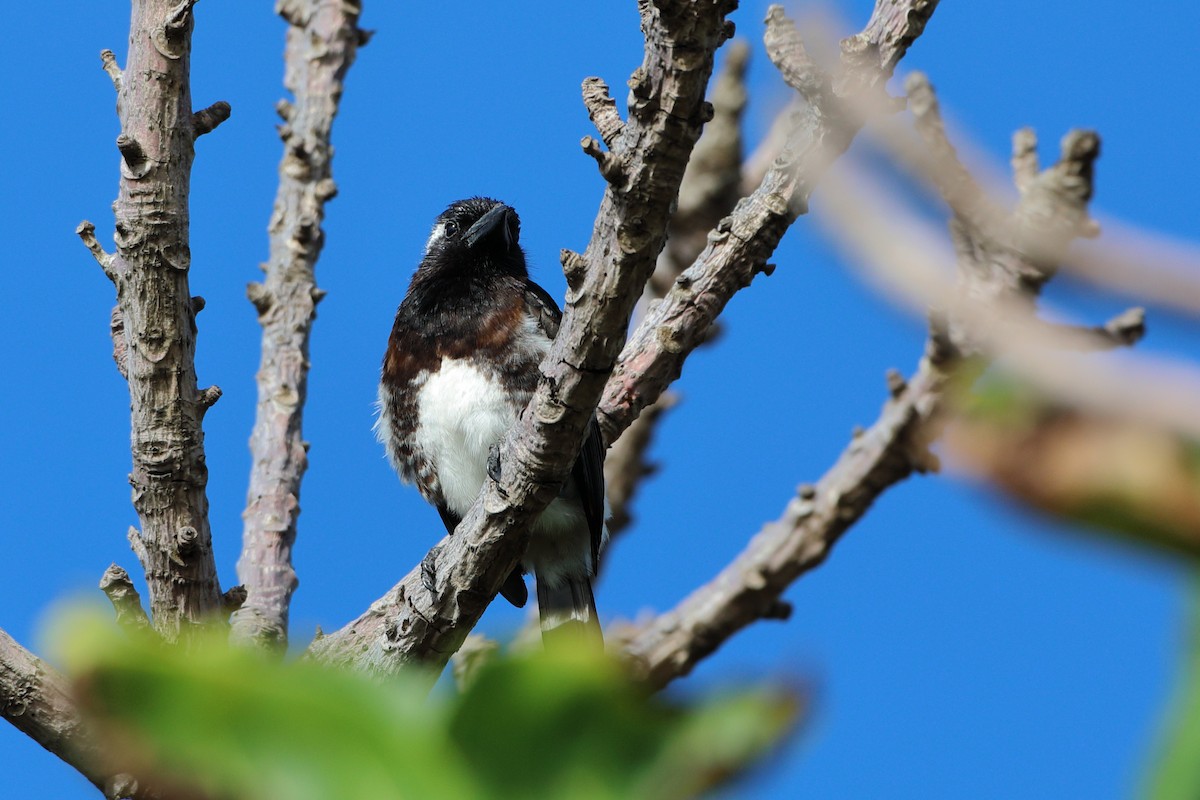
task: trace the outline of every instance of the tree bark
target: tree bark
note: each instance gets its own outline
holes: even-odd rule
[[[70,695],[66,680],[52,668],[20,645],[4,631],[0,631],[0,712],[6,720],[46,749],[77,770],[101,791],[106,791],[111,778],[97,767],[99,761],[94,743],[88,739]]]
[[[596,403],[625,338],[630,313],[654,267],[665,238],[667,220],[691,151],[712,108],[703,100],[716,48],[733,34],[725,17],[736,4],[724,1],[692,3],[642,0],[639,4],[645,41],[644,61],[630,79],[630,118],[621,124],[605,86],[597,78],[585,81],[584,99],[608,150],[589,136],[583,140],[584,151],[593,156],[608,183],[589,246],[583,254],[563,252],[568,291],[562,327],[542,367],[543,377],[532,400],[500,449],[500,481],[488,480],[479,498],[452,536],[443,539],[417,568],[358,619],[311,645],[314,657],[388,673],[414,661],[441,668],[467,635],[520,557],[528,541],[529,525],[553,497],[577,454]]]
[[[135,0],[132,9],[128,63],[123,73],[109,50],[101,56],[116,88],[121,132],[116,142],[122,158],[118,198],[114,204],[116,254],[103,253],[87,222],[78,231],[117,288],[120,333],[125,347],[114,349],[130,388],[133,468],[130,477],[133,502],[141,523],[141,532],[130,540],[146,574],[154,627],[171,642],[203,623],[220,608],[221,596],[211,547],[202,418],[221,393],[215,388],[199,389],[194,368],[197,309],[203,304],[189,292],[188,197],[194,140],[229,116],[229,105],[220,102],[194,115],[190,102],[189,65],[194,0]]]
[[[291,559],[300,508],[300,486],[307,464],[308,443],[303,439],[302,425],[307,389],[309,339],[317,304],[325,293],[316,286],[314,269],[325,239],[321,227],[325,203],[337,193],[332,176],[330,134],[347,73],[366,34],[356,26],[361,7],[352,2],[331,3],[314,0],[280,0],[276,9],[289,24],[285,50],[285,85],[295,100],[278,102],[284,153],[279,169],[279,186],[270,223],[270,254],[264,283],[251,283],[247,289],[263,329],[255,425],[250,440],[252,463],[238,576],[248,593],[246,602],[232,617],[234,639],[255,641],[281,648],[286,647],[290,601],[298,581]]]

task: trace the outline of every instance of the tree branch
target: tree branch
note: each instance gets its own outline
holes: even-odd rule
[[[140,597],[126,570],[113,563],[105,572],[98,587],[106,594],[114,609],[117,623],[128,630],[138,633],[143,632],[150,627],[150,622],[142,606]]]
[[[835,465],[814,487],[802,487],[779,520],[763,529],[739,556],[713,580],[690,595],[675,608],[628,634],[625,649],[637,671],[656,689],[689,672],[699,660],[714,651],[734,633],[757,619],[777,617],[784,608],[780,595],[793,580],[821,563],[846,528],[862,517],[878,494],[913,472],[937,469],[937,461],[927,446],[940,432],[943,397],[949,371],[962,353],[980,353],[968,319],[959,319],[952,333],[940,324],[933,324],[924,359],[910,382],[889,373],[890,399],[876,424],[856,436]],[[1064,139],[1062,159],[1051,168],[1033,177],[1018,169],[1018,180],[1024,187],[1011,224],[994,226],[994,230],[1013,231],[1019,243],[1035,236],[1048,252],[1061,252],[1071,237],[1086,229],[1086,205],[1092,194],[1092,162],[1099,148],[1094,134],[1073,133]],[[1007,258],[988,263],[1007,274],[995,277],[980,263],[964,260],[959,263],[965,294],[977,297],[986,288],[1002,287],[989,296],[995,298],[1019,293],[1031,306],[1053,265],[1043,259],[1021,262],[1019,245],[980,239],[972,241],[971,253],[1005,252]],[[860,221],[861,206],[835,194],[838,217]],[[1131,335],[1141,321],[1133,314],[1112,322],[1113,336]],[[945,162],[954,152],[931,140],[935,159]],[[893,248],[876,238],[873,247],[877,254]],[[953,185],[959,188],[973,183],[959,179]],[[956,231],[968,226],[958,217]],[[1041,280],[1027,280],[1034,269]]]
[[[741,118],[747,102],[744,80],[750,49],[743,40],[730,45],[711,94],[714,117],[705,127],[688,163],[680,186],[676,211],[670,221],[667,240],[633,318],[633,328],[638,325],[650,306],[668,291],[678,276],[703,249],[708,232],[731,210],[738,199],[742,157]],[[646,457],[663,414],[678,402],[677,396],[665,391],[609,449],[604,466],[610,513],[608,528],[610,537],[615,537],[633,521],[632,504],[642,481],[658,469]],[[709,342],[718,334],[715,322],[710,329]]]
[[[356,621],[314,643],[309,652],[319,658],[390,672],[405,663],[420,661],[440,667],[458,647],[524,551],[531,522],[552,498],[577,454],[594,407],[623,342],[629,316],[663,245],[668,214],[689,156],[711,109],[702,99],[717,47],[733,33],[725,18],[733,2],[674,3],[639,1],[646,43],[644,61],[631,77],[629,117],[609,152],[621,162],[626,181],[606,188],[592,237],[568,294],[561,330],[542,366],[543,377],[532,401],[500,449],[500,481],[489,481],[455,533],[436,546],[417,569]]]
[[[764,618],[779,618],[783,611],[781,595],[791,582],[822,563],[841,535],[867,512],[877,496],[912,473],[936,469],[936,462],[926,448],[932,432],[929,425],[937,413],[947,374],[941,369],[942,356],[932,344],[912,379],[902,386],[891,381],[893,395],[872,427],[856,436],[831,469],[813,486],[802,487],[779,519],[763,528],[737,557],[712,580],[694,591],[673,610],[661,615],[628,636],[625,649],[638,675],[656,689],[690,672],[698,662],[747,625]]]
[[[295,102],[279,102],[284,153],[279,169],[279,185],[270,224],[270,254],[264,282],[247,287],[263,329],[255,425],[250,440],[252,461],[238,574],[247,591],[246,601],[231,619],[234,638],[286,647],[290,599],[298,583],[291,557],[296,535],[301,481],[307,465],[307,445],[301,431],[307,390],[309,340],[317,304],[325,293],[316,286],[314,269],[324,242],[322,223],[325,203],[337,193],[332,176],[331,130],[346,76],[364,36],[357,26],[360,6],[350,3],[328,3],[315,0],[282,0],[277,10],[289,23],[285,52],[285,86],[292,92]]]
[[[739,202],[733,212],[709,234],[707,246],[687,270],[680,274],[662,301],[651,310],[627,342],[601,400],[599,420],[605,441],[611,444],[680,373],[685,358],[704,341],[711,325],[735,293],[748,285],[756,274],[772,269],[767,262],[790,223],[807,210],[807,200],[827,166],[847,148],[863,122],[846,101],[880,90],[900,57],[920,33],[937,4],[929,0],[908,0],[898,3],[879,3],[863,32],[843,41],[842,72],[830,80],[840,101],[827,108],[809,104],[801,111],[787,144],[753,193]],[[779,30],[791,26],[778,6],[773,6],[768,15],[768,36],[778,39],[795,34]],[[794,44],[775,53],[795,52]]]
[[[221,596],[211,547],[202,428],[204,397],[197,386],[194,366],[195,312],[188,287],[188,197],[193,139],[189,84],[189,62],[192,15],[190,2],[173,4],[168,0],[137,0],[133,3],[127,72],[140,79],[124,81],[109,50],[101,55],[105,68],[118,90],[119,148],[123,157],[118,197],[114,205],[117,253],[110,257],[98,247],[91,224],[81,224],[79,232],[116,286],[119,311],[114,314],[114,333],[119,329],[126,346],[113,348],[120,367],[122,355],[131,398],[133,502],[143,526],[140,541],[155,628],[171,641],[218,609]]]
[[[20,645],[5,632],[0,629],[0,715],[47,750],[77,770],[89,781],[108,796],[130,796],[129,785],[124,776],[116,780],[98,768],[100,761],[96,748],[86,735],[70,694],[66,680],[55,670]],[[119,795],[109,790],[119,790],[125,792]]]

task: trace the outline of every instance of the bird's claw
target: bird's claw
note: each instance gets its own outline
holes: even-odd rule
[[[438,548],[434,548],[422,560],[420,566],[422,583],[427,590],[432,594],[436,595],[436,557],[438,552]]]
[[[501,469],[499,445],[492,445],[489,450],[487,465],[487,473],[492,480],[499,483],[502,475]]]

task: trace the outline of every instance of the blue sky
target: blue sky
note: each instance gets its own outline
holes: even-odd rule
[[[985,489],[936,476],[912,480],[888,493],[819,570],[792,588],[793,619],[746,630],[678,690],[780,676],[812,686],[814,709],[806,728],[766,770],[729,791],[728,796],[1120,798],[1135,791],[1169,690],[1182,637],[1186,570],[1166,558],[1075,534],[1012,507]],[[301,583],[293,609],[294,637],[342,625],[405,573],[441,533],[438,517],[392,475],[369,431],[378,366],[391,321],[434,217],[449,201],[476,193],[497,196],[516,206],[535,277],[561,299],[558,250],[585,246],[603,182],[577,142],[592,131],[577,92],[583,76],[601,75],[619,97],[642,52],[635,3],[377,3],[366,0],[363,25],[378,32],[351,72],[335,131],[337,198],[330,204],[318,281],[328,292],[315,329],[306,434],[312,444],[296,557]],[[0,487],[6,534],[0,538],[0,626],[30,646],[54,604],[99,594],[94,586],[111,560],[135,568],[124,533],[136,520],[128,497],[128,396],[109,356],[112,288],[72,232],[81,218],[91,219],[109,245],[118,165],[113,94],[97,53],[110,46],[123,62],[128,6],[66,1],[7,8],[7,124],[0,127],[6,162],[0,217],[9,302],[0,320],[13,374],[0,398]],[[665,421],[656,453],[664,468],[639,499],[637,527],[612,547],[597,602],[609,618],[668,607],[720,568],[765,521],[777,517],[797,483],[815,479],[845,446],[853,425],[871,423],[884,399],[884,369],[916,365],[924,329],[860,283],[804,218],[776,253],[777,271],[733,300],[721,343],[694,356],[678,386],[686,401]],[[1030,124],[1042,134],[1044,161],[1068,127],[1092,126],[1103,134],[1097,211],[1185,238],[1197,216],[1193,39],[1200,7],[1169,1],[1137,15],[1118,2],[947,2],[903,64],[929,73],[950,116],[996,158],[1006,159],[1010,132]],[[223,585],[235,584],[260,332],[243,286],[259,276],[280,151],[272,105],[281,94],[283,26],[269,4],[210,0],[197,6],[192,94],[197,108],[225,98],[233,119],[198,143],[192,194],[192,288],[209,303],[199,320],[198,377],[226,393],[205,420],[212,522]],[[13,729],[0,726],[0,768],[12,796],[94,797],[86,782]],[[788,96],[758,45],[765,4],[747,1],[735,16],[740,34],[755,41],[748,134],[753,142]],[[1146,351],[1197,353],[1198,335],[1184,319],[1152,311]],[[1051,289],[1055,301],[1100,320],[1129,302],[1064,283]],[[499,635],[520,623],[520,614],[497,604],[482,626]],[[859,0],[839,7],[852,26],[865,22],[872,4]]]

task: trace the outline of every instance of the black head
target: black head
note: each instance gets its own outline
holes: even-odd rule
[[[519,244],[520,220],[514,209],[494,199],[475,197],[453,203],[438,216],[426,245],[418,276],[470,281],[496,275],[527,277],[527,271],[524,254]]]

